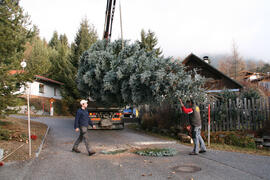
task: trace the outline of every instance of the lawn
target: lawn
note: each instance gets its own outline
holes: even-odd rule
[[[5,157],[10,153],[23,144],[25,144],[13,154],[6,159],[5,158],[4,162],[15,161],[23,161],[29,159],[29,154],[28,133],[28,122],[27,120],[19,119],[11,117],[7,117],[6,119],[0,119],[0,148],[5,150],[4,151],[4,157]],[[36,140],[32,140],[32,157],[35,157],[35,153],[36,153],[46,132],[47,128],[47,125],[37,122],[35,122],[31,121],[31,135],[36,135],[37,139]]]

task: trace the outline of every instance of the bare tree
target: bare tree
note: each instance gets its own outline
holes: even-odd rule
[[[247,60],[246,63],[246,69],[249,71],[253,71],[251,72],[256,71],[257,67],[256,61],[252,60]]]
[[[244,60],[243,62],[243,58],[240,55],[238,51],[238,49],[237,45],[235,41],[233,41],[232,48],[232,54],[231,61],[233,62],[232,65],[233,65],[232,68],[234,76],[234,79],[238,79],[237,78],[239,74],[239,72],[240,72],[246,69],[246,66]]]
[[[238,48],[235,42],[236,41],[233,41],[232,46],[232,54],[229,56],[225,58],[219,62],[219,70],[223,72],[229,76],[235,79],[238,77],[240,72],[246,69],[246,65],[243,59],[240,55],[238,51]]]

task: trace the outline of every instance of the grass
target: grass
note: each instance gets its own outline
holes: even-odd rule
[[[12,122],[0,121],[0,126],[6,126],[9,125],[14,123]]]
[[[258,149],[243,147],[234,146],[225,144],[221,144],[211,143],[209,148],[209,146],[206,147],[209,149],[233,152],[245,153],[248,154],[261,155],[270,156],[270,150],[268,149]],[[193,145],[188,143],[184,143],[179,140],[179,139],[163,135],[156,133],[151,132],[140,129],[138,125],[134,124],[130,124],[125,127],[127,127],[136,131],[139,131],[151,136],[152,136],[167,140],[173,140],[180,144],[186,145],[192,147]],[[207,143],[205,144],[207,145]]]

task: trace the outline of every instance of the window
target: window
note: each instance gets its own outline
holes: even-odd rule
[[[44,85],[43,84],[39,84],[39,93],[44,93]]]
[[[57,88],[54,88],[54,96],[57,96]]]

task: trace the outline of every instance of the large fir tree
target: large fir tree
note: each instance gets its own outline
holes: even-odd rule
[[[26,69],[34,75],[46,75],[49,70],[50,70],[51,66],[50,57],[52,56],[53,50],[53,49],[48,46],[45,40],[41,40],[39,36],[37,35],[36,35],[31,42],[27,42],[26,45],[26,49],[24,55],[24,59],[28,60],[27,61],[27,65]]]
[[[1,0],[0,3],[0,117],[10,113],[7,107],[15,105],[15,99],[16,95],[12,94],[20,87],[18,85],[22,83],[26,80],[21,74],[11,75],[9,73],[10,70],[16,70],[20,69],[20,62],[22,61],[25,43],[33,36],[33,32],[29,28],[30,25],[28,16],[24,14],[23,9],[19,5],[19,0]]]
[[[80,27],[76,35],[75,40],[75,41],[72,45],[72,50],[71,61],[73,65],[77,70],[80,57],[84,51],[88,50],[92,44],[96,42],[98,38],[97,33],[94,27],[94,26],[89,25],[87,18],[83,19],[80,25]]]
[[[60,43],[66,46],[69,46],[68,42],[68,38],[67,38],[66,34],[62,34],[64,35],[60,35],[59,38]]]
[[[166,100],[173,102],[177,102],[179,97],[185,100],[192,98],[197,101],[202,101],[206,96],[205,92],[201,87],[204,81],[200,76],[193,72],[186,72],[183,66],[179,61],[175,61],[170,58],[156,57],[155,52],[148,52],[144,49],[141,49],[138,42],[130,44],[126,41],[123,50],[122,48],[122,44],[120,40],[111,43],[104,40],[96,43],[87,51],[81,56],[78,74],[78,88],[84,97],[90,97],[94,99],[98,102],[104,102],[111,105],[124,105],[131,104],[135,105],[142,104],[149,104],[160,103]]]
[[[49,42],[49,46],[52,48],[57,48],[60,42],[59,38],[58,33],[59,32],[55,31],[53,32],[53,36]]]
[[[79,93],[77,89],[75,78],[76,70],[74,66],[72,64],[70,60],[71,52],[66,35],[60,35],[58,38],[57,32],[54,32],[54,34],[50,42],[57,42],[55,43],[51,43],[51,47],[53,48],[53,51],[50,57],[51,64],[52,64],[50,69],[49,72],[49,78],[62,82],[64,84],[61,89],[61,94],[63,97],[63,104],[69,108],[71,114],[74,110],[75,100],[79,97]]]

